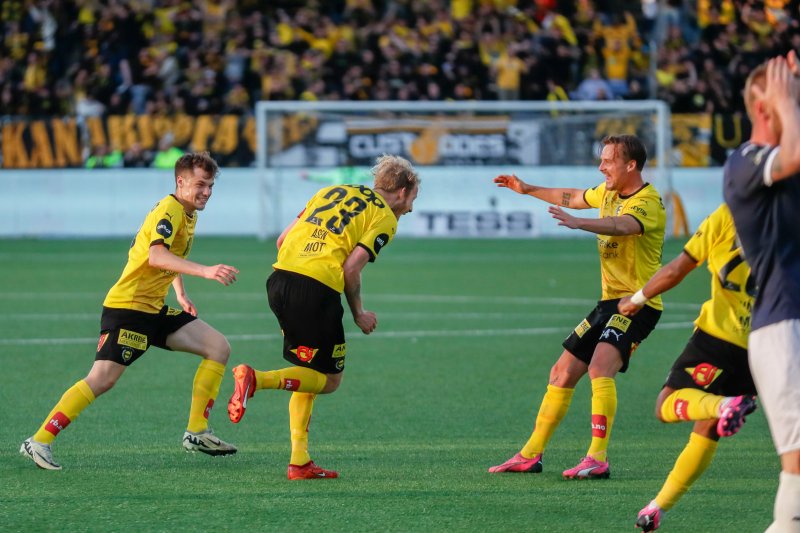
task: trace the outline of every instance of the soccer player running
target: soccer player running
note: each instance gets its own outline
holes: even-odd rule
[[[751,138],[735,150],[726,161],[723,177],[725,202],[729,205],[744,252],[755,278],[758,292],[754,303],[748,349],[751,370],[781,464],[781,470],[774,508],[774,520],[767,532],[800,532],[800,374],[800,104],[800,86],[798,61],[794,51],[786,57],[776,57],[754,70],[747,79],[744,94],[746,109],[752,125]]]
[[[193,241],[198,211],[202,211],[211,197],[219,166],[207,153],[190,153],[181,157],[175,164],[175,192],[161,199],[145,218],[130,247],[127,263],[120,278],[107,294],[103,304],[100,335],[94,363],[87,376],[66,391],[35,434],[23,442],[20,451],[43,469],[60,470],[61,466],[52,458],[51,444],[59,433],[99,396],[111,389],[126,369],[151,346],[199,355],[203,358],[194,377],[188,425],[183,438],[183,447],[189,451],[198,451],[213,455],[234,454],[238,448],[217,438],[209,427],[208,418],[219,388],[230,353],[230,346],[222,334],[197,317],[197,309],[187,295],[181,275],[186,274],[217,281],[227,286],[236,280],[237,268],[223,264],[207,266],[187,260]],[[182,310],[170,308],[164,302],[171,284]]]
[[[561,206],[576,209],[600,208],[600,218],[576,218],[557,206],[548,209],[561,226],[596,233],[601,267],[602,296],[596,307],[574,330],[563,343],[564,350],[551,370],[549,384],[539,409],[532,435],[519,452],[502,464],[490,468],[489,472],[526,472],[537,473],[542,471],[542,455],[550,439],[568,410],[577,383],[588,372],[592,386],[591,420],[592,441],[586,456],[574,467],[563,472],[563,477],[569,479],[608,478],[610,473],[607,451],[617,406],[615,375],[627,370],[632,352],[651,332],[660,318],[662,305],[660,297],[652,298],[640,313],[630,319],[616,312],[621,297],[632,294],[659,269],[665,229],[666,213],[659,194],[651,184],[644,182],[641,173],[646,160],[646,149],[637,137],[629,135],[604,137],[599,169],[605,176],[605,182],[591,189],[546,188],[527,184],[515,176],[503,175],[494,178],[496,185]]]
[[[234,367],[235,389],[227,407],[231,422],[238,423],[244,415],[248,400],[257,390],[272,389],[292,391],[289,403],[291,450],[288,479],[337,478],[337,472],[320,468],[312,461],[308,451],[308,427],[316,395],[333,393],[339,387],[345,366],[346,346],[342,320],[344,312],[340,295],[344,292],[355,323],[367,335],[377,328],[376,314],[363,308],[361,294],[361,271],[393,239],[399,217],[411,211],[419,190],[419,178],[411,164],[401,156],[382,155],[372,169],[375,184],[372,189],[362,185],[336,185],[322,189],[311,198],[303,210],[278,238],[278,257],[267,283],[268,302],[284,334],[283,357],[294,366],[272,371],[257,371],[245,364]]]
[[[657,496],[638,513],[636,526],[647,532],[658,529],[665,513],[670,510],[709,466],[715,454],[719,438],[735,434],[755,407],[755,390],[747,359],[747,339],[750,323],[750,315],[755,289],[749,266],[744,260],[729,209],[723,203],[703,222],[678,256],[662,268],[635,295],[622,298],[618,305],[619,312],[627,316],[635,316],[648,300],[673,288],[701,263],[707,262],[711,277],[711,298],[704,303],[695,322],[695,330],[683,352],[674,363],[656,402],[656,417],[663,422],[695,421],[689,440]]]

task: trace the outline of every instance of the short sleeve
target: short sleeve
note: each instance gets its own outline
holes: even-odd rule
[[[375,224],[369,227],[358,241],[358,245],[367,250],[370,256],[370,262],[374,262],[380,252],[394,237],[396,230],[396,219],[391,216],[381,216],[375,222]]]
[[[689,240],[684,247],[684,251],[699,265],[707,260],[713,243],[711,239],[713,235],[718,234],[715,230],[715,218],[713,213],[702,222],[694,234]]]
[[[584,199],[589,206],[595,208],[599,208],[601,205],[603,197],[605,193],[605,185],[604,183],[595,187],[585,190],[583,194]]]
[[[154,210],[151,220],[150,227],[146,228],[150,233],[150,246],[158,244],[162,244],[170,248],[179,229],[184,222],[184,214],[183,207],[178,202],[169,202],[163,201]]]

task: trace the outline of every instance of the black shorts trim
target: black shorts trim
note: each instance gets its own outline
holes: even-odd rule
[[[626,317],[618,312],[617,305],[620,299],[600,301],[592,311],[573,331],[562,344],[564,348],[586,364],[590,364],[597,344],[603,342],[615,346],[620,352],[623,362],[620,372],[626,372],[631,356],[638,346],[650,333],[655,327],[661,316],[661,311],[646,305],[634,317]]]
[[[346,354],[346,344],[343,323],[344,310],[342,306],[340,293],[317,280],[301,274],[277,269],[268,277],[266,285],[269,305],[278,320],[284,336],[283,349],[283,357],[292,364],[310,368],[326,374],[335,374],[344,371]]]
[[[753,395],[757,393],[750,371],[746,349],[713,336],[700,329],[696,329],[680,356],[676,359],[663,386],[675,389],[692,388],[723,396]]]
[[[158,313],[148,313],[136,310],[104,307],[101,316],[101,330],[95,360],[110,360],[126,366],[131,364],[147,351],[150,345],[169,350],[165,342],[168,336],[196,319],[192,314],[164,305]]]

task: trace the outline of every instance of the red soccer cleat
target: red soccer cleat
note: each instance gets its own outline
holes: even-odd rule
[[[233,368],[232,372],[234,376],[235,384],[234,392],[228,403],[228,412],[230,420],[234,423],[238,423],[244,415],[247,405],[247,400],[253,396],[256,386],[255,372],[249,365],[242,364]]]
[[[331,470],[326,470],[317,466],[313,461],[309,461],[309,462],[301,466],[289,464],[288,469],[287,476],[289,480],[312,479],[332,479],[338,477],[338,473]]]

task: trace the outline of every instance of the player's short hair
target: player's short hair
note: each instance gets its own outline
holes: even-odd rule
[[[384,190],[388,192],[393,192],[402,189],[406,189],[410,190],[419,184],[420,180],[418,174],[409,161],[402,157],[394,155],[383,154],[376,159],[376,164],[372,167],[371,172],[374,178],[374,187]]]
[[[636,167],[639,171],[643,170],[647,157],[646,148],[642,142],[637,136],[631,135],[608,135],[602,139],[602,145],[613,145],[621,149],[620,156],[627,161],[634,160],[636,163]]]
[[[213,179],[217,177],[219,170],[218,165],[208,151],[201,152],[187,153],[181,156],[175,163],[175,176],[176,182],[178,176],[185,173],[192,173],[195,168],[199,168],[207,172]]]
[[[753,89],[754,86],[759,87],[763,92],[766,87],[766,63],[763,63],[758,66],[748,75],[743,92],[743,97],[747,114],[752,123],[753,115],[753,105],[755,101],[755,95]]]

